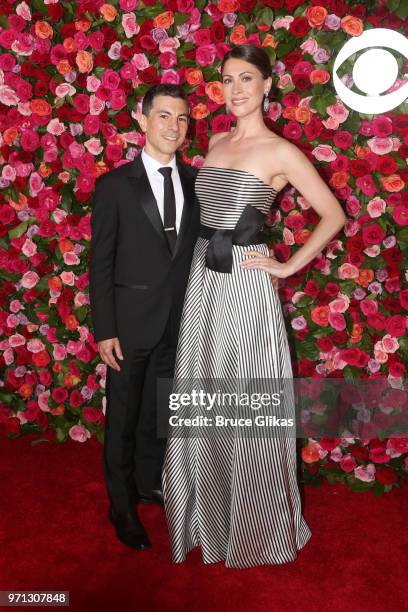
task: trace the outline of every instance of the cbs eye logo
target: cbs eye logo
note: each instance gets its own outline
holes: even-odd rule
[[[348,40],[338,54],[333,66],[333,82],[338,95],[345,104],[352,109],[364,114],[377,114],[389,111],[403,103],[408,97],[408,83],[403,84],[399,89],[388,94],[383,95],[395,82],[398,76],[398,63],[394,56],[382,47],[387,47],[400,53],[408,59],[408,39],[401,34],[392,30],[383,28],[376,28],[365,31],[359,36]],[[339,78],[336,72],[342,63],[355,53],[365,49],[370,49],[358,57],[353,67],[352,74],[353,80],[356,86],[367,95],[361,95],[348,88]]]

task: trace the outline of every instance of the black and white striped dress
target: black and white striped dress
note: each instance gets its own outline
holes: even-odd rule
[[[292,561],[311,536],[311,532],[301,513],[301,504],[296,475],[296,439],[286,434],[250,436],[218,435],[214,427],[206,428],[206,435],[174,433],[176,428],[170,427],[163,469],[163,491],[173,562],[181,563],[192,548],[200,546],[204,563],[212,563],[224,560],[227,567],[247,567],[265,564],[280,564]],[[228,242],[228,236],[241,224],[244,235],[248,230],[248,221],[264,220],[276,196],[275,190],[248,171],[206,166],[200,169],[196,181],[196,190],[200,203],[200,221],[209,236],[197,239],[184,306],[177,352],[174,389],[180,381],[189,379],[200,380],[291,379],[292,373],[288,343],[279,299],[268,274],[261,270],[244,270],[239,265],[245,251],[256,250],[268,255],[266,243],[239,244]],[[177,414],[192,417],[197,414],[195,407],[186,405]],[[217,272],[218,260],[231,258],[228,271]],[[294,417],[294,405],[285,401],[282,412]],[[215,233],[212,263],[210,267],[208,262],[211,238],[210,233]]]

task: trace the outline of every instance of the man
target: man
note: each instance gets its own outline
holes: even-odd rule
[[[106,390],[107,405],[104,450],[104,470],[110,504],[109,518],[115,527],[118,538],[125,544],[140,550],[150,547],[149,538],[138,516],[135,505],[137,501],[154,501],[162,504],[161,475],[165,444],[156,434],[156,393],[157,379],[173,377],[175,353],[185,291],[195,242],[199,226],[199,210],[194,194],[195,168],[176,162],[175,153],[185,140],[189,120],[187,96],[178,85],[159,84],[150,89],[144,97],[140,125],[146,136],[146,143],[140,157],[97,178],[91,222],[92,230],[90,268],[90,298],[95,340],[102,359],[107,365]]]

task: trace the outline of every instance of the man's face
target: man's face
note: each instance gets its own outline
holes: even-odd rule
[[[172,156],[185,140],[188,126],[188,108],[186,102],[182,99],[164,95],[154,97],[153,105],[148,115],[142,115],[140,121],[141,129],[146,133],[146,152],[155,157]]]

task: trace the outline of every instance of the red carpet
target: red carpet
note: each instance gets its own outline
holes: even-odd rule
[[[32,446],[27,438],[12,440],[0,439],[2,475],[0,488],[1,514],[0,590],[70,590],[71,610],[127,611],[252,611],[316,610],[335,612],[407,610],[408,593],[407,575],[408,563],[408,485],[377,499],[370,493],[353,493],[343,486],[306,487],[304,513],[313,536],[294,563],[240,570],[226,569],[223,564],[203,565],[197,548],[183,565],[173,565],[170,561],[164,514],[160,506],[141,506],[140,514],[149,532],[153,545],[151,551],[135,552],[119,543],[106,516],[107,504],[101,464],[102,447],[94,440],[82,445],[72,442],[59,446],[49,443]]]

